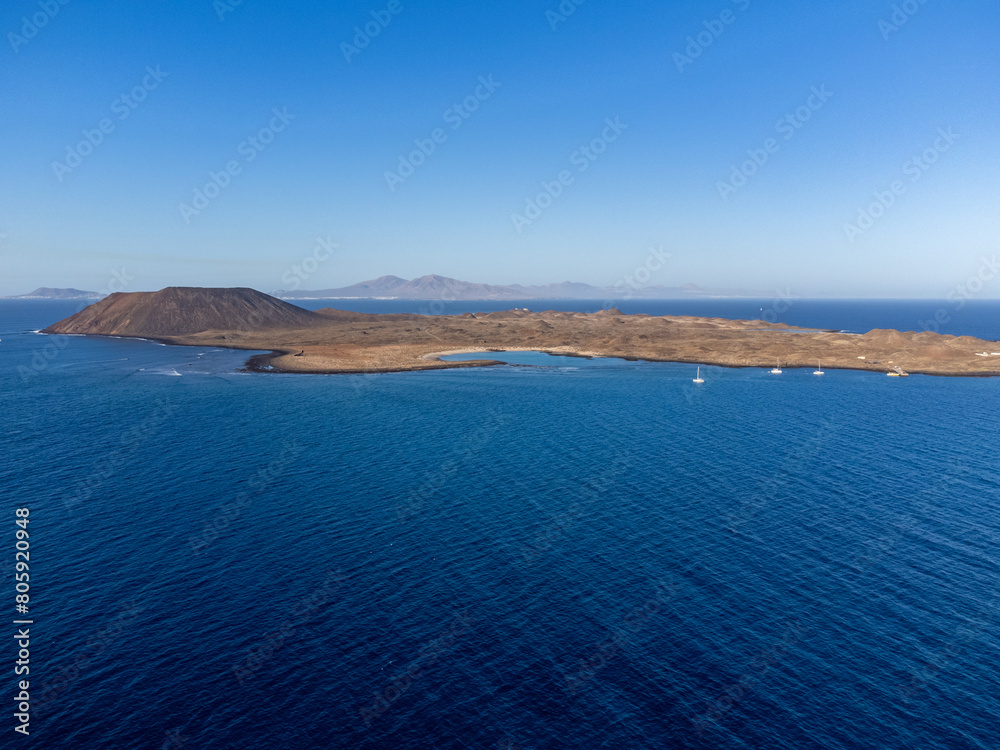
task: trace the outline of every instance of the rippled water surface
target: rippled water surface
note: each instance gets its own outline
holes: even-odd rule
[[[70,303],[0,303],[0,398],[4,417],[2,479],[7,517],[5,579],[12,581],[13,508],[31,507],[33,746],[41,748],[789,748],[997,748],[1000,485],[996,469],[1000,379],[911,377],[904,380],[863,372],[790,370],[700,368],[705,384],[694,385],[691,365],[551,358],[491,368],[364,376],[294,376],[238,373],[247,353],[159,345],[143,341],[42,336],[31,332],[76,310]]]

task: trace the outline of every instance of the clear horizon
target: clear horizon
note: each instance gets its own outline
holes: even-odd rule
[[[4,265],[0,295],[22,295],[40,286],[137,292],[171,286],[247,286],[265,291],[287,288],[282,276],[310,261],[299,289],[333,289],[390,274],[410,279],[430,273],[471,282],[530,285],[572,281],[607,287],[639,271],[649,285],[791,293],[801,298],[944,299],[956,293],[971,299],[1000,299],[995,256],[1000,232],[998,205],[1000,7],[980,2],[854,2],[825,6],[728,0],[669,7],[643,0],[623,6],[569,0],[476,7],[402,0],[297,5],[294,11],[261,2],[150,2],[134,9],[16,0],[0,11],[4,92],[0,244]]]
[[[800,295],[793,293],[790,289],[762,290],[732,290],[699,287],[702,294],[695,293],[659,298],[655,297],[631,296],[626,292],[621,298],[636,301],[714,299],[733,299],[764,300],[768,299],[802,301],[929,301],[946,303],[957,309],[964,308],[966,304],[980,300],[990,302],[1000,301],[999,298],[974,293],[965,286],[958,286],[950,296],[876,296]],[[288,299],[294,304],[295,296],[284,296],[288,293],[299,294],[335,290],[376,279],[362,279],[339,287],[332,287],[324,289],[264,289],[250,285],[241,285],[242,288],[249,288],[262,293]],[[0,299],[23,297],[39,289],[71,289],[82,292],[95,293],[112,293],[118,289],[104,290],[82,289],[78,287],[61,287],[41,286],[23,293],[0,295]],[[196,285],[169,284],[159,287],[138,287],[120,290],[127,292],[156,292],[168,287],[191,287]],[[550,300],[587,301],[591,298],[559,297]],[[388,299],[389,297],[343,297],[343,299]],[[465,283],[479,283],[495,286],[508,286],[493,284],[489,282],[465,282],[465,280],[448,279]],[[446,295],[425,299],[441,299],[446,302],[450,299]],[[476,298],[456,298],[456,301],[476,301]],[[564,282],[552,282],[552,284],[577,283],[569,279]],[[317,299],[335,299],[338,297],[318,297]],[[237,288],[233,285],[226,287],[206,287],[211,288]],[[424,298],[415,298],[401,298],[419,301]],[[523,298],[527,300],[549,298]],[[524,283],[525,287],[536,286]],[[491,301],[489,297],[480,301]],[[420,279],[416,277],[405,281]],[[518,301],[512,297],[510,301]]]

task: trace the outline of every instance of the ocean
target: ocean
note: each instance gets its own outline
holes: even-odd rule
[[[80,303],[0,300],[0,404],[6,550],[0,564],[14,602],[16,508],[30,509],[30,612],[10,618],[31,618],[29,742],[40,748],[343,748],[539,750],[549,748],[996,749],[1000,706],[1000,480],[996,469],[1000,379],[885,375],[831,369],[820,379],[808,369],[700,368],[705,383],[696,387],[692,365],[519,355],[502,367],[354,376],[240,373],[249,353],[123,339],[44,336],[33,332],[80,309]],[[633,300],[616,303],[623,312],[773,318],[795,325],[861,332],[878,327],[917,331],[943,309],[942,332],[1000,339],[1000,302],[911,301]],[[300,305],[373,311],[456,312],[504,309],[601,309],[602,302],[446,303],[313,299]],[[7,699],[16,697],[14,624],[5,650]]]

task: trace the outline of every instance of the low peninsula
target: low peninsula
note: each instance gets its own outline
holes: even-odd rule
[[[677,316],[624,315],[615,309],[587,313],[517,310],[456,315],[366,314],[326,308],[313,312],[249,288],[169,287],[156,292],[114,293],[42,331],[46,333],[146,338],[174,345],[219,347],[270,352],[252,357],[247,364],[250,370],[304,373],[370,373],[497,365],[497,360],[454,362],[439,360],[441,355],[466,352],[536,350],[556,354],[741,367],[814,367],[821,360],[824,368],[962,376],[1000,376],[1000,343],[964,336],[876,329],[863,334],[800,328],[763,321]]]

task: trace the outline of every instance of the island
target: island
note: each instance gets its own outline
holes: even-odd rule
[[[114,293],[46,329],[42,333],[146,338],[168,344],[268,351],[249,358],[248,370],[296,373],[369,373],[499,365],[499,360],[442,361],[442,355],[469,352],[540,351],[561,355],[616,358],[738,367],[815,367],[821,359],[824,368],[961,376],[992,376],[1000,374],[1000,344],[968,336],[877,329],[861,334],[799,328],[765,321],[677,316],[626,315],[613,308],[592,313],[516,310],[455,315],[367,314],[327,308],[312,312],[250,288],[169,287],[156,292]]]
[[[63,300],[83,300],[100,299],[103,295],[97,292],[80,290],[73,288],[58,288],[40,287],[29,293],[5,298],[10,299],[40,299]]]

